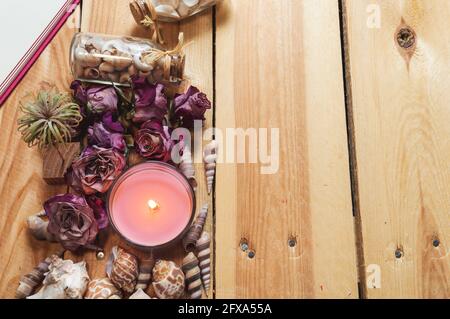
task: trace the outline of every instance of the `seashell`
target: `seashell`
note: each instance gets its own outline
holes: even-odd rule
[[[186,252],[191,252],[195,250],[197,241],[200,237],[202,233],[204,225],[206,221],[208,212],[208,204],[205,204],[202,208],[196,219],[196,220],[187,233],[184,237],[183,240],[183,246]]]
[[[114,285],[109,278],[104,278],[100,279],[95,279],[91,281],[88,285],[86,294],[84,299],[122,299],[122,293]]]
[[[101,49],[101,51],[104,55],[107,52],[113,52],[112,56],[113,55],[118,55],[118,50],[122,53],[127,53],[129,50],[128,46],[121,40],[117,39],[113,39],[113,40],[106,41],[103,45]]]
[[[183,272],[173,261],[158,260],[155,265],[153,269],[153,280],[152,285],[156,294],[158,298],[163,299],[178,299],[183,295],[185,286],[185,278]]]
[[[75,264],[70,260],[64,260],[56,256],[51,256],[51,262],[48,268],[49,270],[43,281],[43,286],[37,294],[28,297],[28,299],[82,299],[85,293],[89,281],[89,277],[86,269],[86,265],[85,261]]]
[[[137,280],[136,291],[140,289],[142,290],[146,290],[150,282],[151,278],[152,269],[153,269],[155,263],[153,258],[149,258],[141,261],[139,265],[139,274]]]
[[[31,233],[36,239],[41,240],[46,240],[51,242],[55,242],[56,240],[54,236],[47,231],[47,226],[48,228],[49,221],[42,218],[46,215],[44,210],[41,212],[35,215],[29,216],[27,219],[27,225]]]
[[[199,267],[199,261],[195,255],[191,252],[183,259],[182,268],[185,275],[187,286],[188,293],[190,294],[191,299],[200,299],[202,295],[202,290],[201,271]]]
[[[206,146],[204,150],[204,158],[203,158],[205,166],[205,173],[207,182],[207,186],[208,194],[211,194],[214,182],[214,180],[216,169],[216,164],[218,156],[218,146],[219,148],[217,141],[214,140]]]
[[[209,290],[210,284],[210,263],[211,265],[210,256],[210,244],[211,240],[208,232],[204,231],[201,236],[196,245],[197,251],[197,256],[199,260],[199,267],[201,270],[202,281],[206,292]]]
[[[98,68],[100,72],[105,72],[109,73],[114,72],[115,69],[113,64],[109,62],[102,62]]]
[[[179,166],[180,171],[184,174],[189,181],[195,192],[197,188],[197,182],[195,176],[195,169],[193,164],[192,155],[189,147],[186,146],[183,151],[183,153]]]
[[[43,261],[29,273],[21,278],[20,283],[19,281],[19,286],[16,291],[16,298],[21,299],[25,298],[31,295],[34,291],[42,282],[45,276],[45,273],[48,272],[49,266],[52,261],[52,257],[48,257]]]
[[[130,76],[131,77],[137,74],[138,72],[138,71],[135,65],[133,65],[133,64],[129,66],[128,69],[128,73]]]
[[[133,62],[136,68],[140,71],[145,72],[149,72],[153,70],[154,69],[154,65],[150,65],[142,61],[142,57],[141,54],[137,54],[133,55]]]
[[[135,256],[127,252],[123,249],[116,246],[112,248],[112,253],[107,263],[106,270],[108,276],[116,287],[123,290],[128,293],[132,293],[136,284],[137,279],[138,275],[138,262]]]
[[[128,298],[131,299],[153,299],[142,290],[144,289],[138,288],[135,293],[134,293]]]
[[[155,11],[157,12],[158,16],[165,17],[173,19],[179,19],[180,17],[180,16],[173,6],[165,4],[161,4],[155,7]]]
[[[100,65],[102,59],[94,54],[87,51],[86,49],[78,47],[75,51],[75,58],[82,66],[87,67],[94,68]]]
[[[94,68],[86,68],[84,71],[84,77],[90,79],[96,79],[100,78],[101,73],[100,72],[98,69]]]
[[[124,72],[120,74],[119,83],[124,83],[129,82],[130,78],[131,78],[129,74],[130,73]]]
[[[195,10],[199,3],[199,0],[180,0],[179,6],[178,6],[177,10],[180,16],[182,17],[186,17],[190,15]]]
[[[108,80],[112,81],[113,82],[118,82],[120,78],[120,74],[116,73],[108,73],[107,76]]]
[[[121,53],[117,55],[113,62],[113,66],[114,66],[116,70],[121,71],[127,69],[133,62],[132,57],[130,54],[126,53]]]

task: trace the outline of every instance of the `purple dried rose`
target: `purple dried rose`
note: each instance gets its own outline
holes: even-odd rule
[[[103,193],[107,192],[113,182],[122,172],[126,164],[124,155],[115,150],[93,146],[85,149],[81,155],[72,165],[71,172],[67,175],[68,183],[77,191],[89,195],[95,194],[96,192]]]
[[[114,87],[106,86],[99,86],[98,85],[87,88],[86,92],[87,96],[87,106],[91,112],[98,114],[103,114],[107,112],[116,112],[118,105],[118,97]]]
[[[70,194],[60,195],[50,198],[44,205],[45,211],[49,219],[48,230],[62,245],[66,249],[73,251],[90,244],[94,241],[98,232],[98,226],[92,209],[83,197]]]
[[[167,100],[166,96],[164,94],[164,86],[161,84],[154,85],[149,83],[146,78],[138,77],[133,77],[133,85],[135,97],[135,114],[133,118],[133,123],[143,123],[150,120],[155,120],[162,122],[168,111]]]
[[[105,206],[105,202],[100,198],[94,195],[92,195],[88,197],[87,196],[86,200],[88,204],[93,210],[94,215],[98,225],[99,230],[105,229],[109,224],[109,222]]]
[[[171,119],[174,121],[178,121],[183,126],[189,128],[193,127],[195,120],[205,120],[204,115],[207,109],[211,109],[211,103],[205,94],[201,92],[195,87],[191,85],[185,94],[179,94],[175,96],[174,103],[174,117]]]
[[[95,145],[104,148],[112,148],[117,150],[121,152],[124,152],[126,148],[126,143],[122,134],[124,130],[122,126],[119,122],[114,121],[111,114],[104,115],[103,121],[99,123],[95,123],[88,128],[88,140],[91,145]]]
[[[147,159],[164,161],[165,162],[169,162],[171,159],[171,151],[173,146],[173,142],[170,137],[169,127],[163,125],[154,119],[153,121],[149,121],[143,124],[140,130],[136,132],[134,137],[135,143],[135,147],[138,153],[143,157]]]
[[[83,105],[86,105],[87,103],[87,93],[85,89],[80,81],[76,80],[77,81],[73,81],[70,87],[73,91],[73,95],[77,102],[78,102]]]

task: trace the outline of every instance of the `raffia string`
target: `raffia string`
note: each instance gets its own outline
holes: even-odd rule
[[[150,15],[146,14],[144,19],[140,22],[143,26],[148,28],[153,31],[152,40],[161,44],[165,43],[161,32],[161,28],[158,22],[157,13],[153,5],[150,1],[146,1],[146,6],[149,10]]]

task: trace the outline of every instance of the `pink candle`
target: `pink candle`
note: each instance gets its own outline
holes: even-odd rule
[[[111,189],[108,199],[108,213],[113,227],[129,242],[142,247],[150,248],[164,245],[177,239],[185,232],[192,221],[195,208],[195,196],[186,178],[171,166],[167,164],[158,162],[147,162],[132,167],[119,177]]]

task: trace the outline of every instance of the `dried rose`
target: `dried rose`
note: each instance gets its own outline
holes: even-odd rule
[[[87,103],[87,93],[83,86],[81,82],[77,80],[78,81],[73,81],[70,87],[73,91],[73,95],[77,102],[78,102],[83,105],[86,105]]]
[[[66,249],[74,251],[81,247],[91,244],[95,239],[98,232],[98,226],[92,209],[83,197],[70,194],[60,195],[50,198],[44,205],[45,211],[49,219],[48,230],[62,245]]]
[[[116,112],[118,105],[118,97],[114,87],[106,86],[100,86],[96,85],[96,86],[89,87],[86,91],[87,95],[87,106],[91,112],[98,114],[103,114],[107,112]]]
[[[153,121],[148,121],[142,125],[141,129],[137,131],[134,137],[135,143],[135,147],[138,153],[143,157],[147,159],[158,160],[168,162],[171,160],[171,152],[173,145],[173,143],[170,137],[169,128],[166,126],[164,126],[154,119]]]
[[[171,119],[174,121],[178,121],[183,126],[189,128],[193,127],[195,120],[205,120],[204,115],[207,109],[211,109],[211,103],[205,94],[201,92],[195,87],[191,85],[185,94],[179,94],[175,96],[174,101],[174,117]]]
[[[111,114],[111,118],[109,115],[105,116],[103,121],[99,123],[95,123],[88,128],[88,140],[90,145],[94,145],[105,148],[112,148],[117,150],[121,152],[124,152],[126,148],[126,143],[123,135],[121,132],[123,132],[123,128],[120,123],[114,122]],[[118,130],[118,132],[113,130]]]
[[[86,200],[88,204],[93,210],[94,215],[98,225],[99,230],[101,230],[107,227],[109,223],[109,222],[105,206],[105,202],[100,198],[94,195],[92,195],[88,197],[87,196]]]
[[[96,192],[103,193],[107,192],[113,182],[122,172],[126,164],[124,156],[119,152],[112,149],[107,149],[93,146],[85,149],[81,155],[72,165],[72,171],[67,175],[68,182],[76,191],[85,193],[87,195],[95,194]]]
[[[168,111],[167,99],[163,92],[164,86],[161,84],[154,85],[149,83],[146,78],[138,77],[133,77],[133,85],[135,97],[135,113],[133,119],[133,123],[143,123],[150,120],[155,120],[162,122]]]

